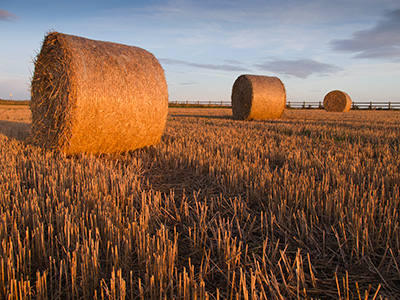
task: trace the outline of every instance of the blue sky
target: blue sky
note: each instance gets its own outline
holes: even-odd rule
[[[330,90],[339,89],[348,93],[354,101],[400,101],[400,0],[394,0],[228,0],[151,0],[141,1],[69,0],[38,0],[34,1],[0,0],[0,98],[29,99],[30,78],[34,70],[33,59],[39,51],[46,32],[53,30],[99,40],[111,41],[141,47],[153,53],[164,68],[169,89],[170,100],[206,100],[229,101],[233,83],[240,74],[255,74],[279,77],[285,83],[288,101],[321,101]]]

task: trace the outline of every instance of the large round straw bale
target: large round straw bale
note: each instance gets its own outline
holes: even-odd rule
[[[286,94],[284,85],[279,78],[266,76],[252,75],[241,75],[236,80],[233,86],[231,99],[232,103],[232,109],[234,118],[244,120],[258,119],[259,120],[276,119],[281,117],[285,109],[286,103]]]
[[[45,148],[58,149],[68,154],[85,153],[99,154],[123,152],[153,145],[159,142],[165,127],[168,108],[168,91],[163,69],[155,57],[146,50],[136,47],[88,39],[56,32],[51,32],[45,37],[41,50],[36,59],[34,73],[31,86],[32,136],[33,140]]]
[[[345,112],[350,110],[351,108],[351,99],[347,93],[337,90],[335,90],[330,92],[324,97],[324,107],[326,111],[333,112]]]

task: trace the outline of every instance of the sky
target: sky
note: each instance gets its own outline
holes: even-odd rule
[[[0,99],[30,100],[30,81],[34,71],[34,59],[40,51],[42,42],[47,32],[54,31],[76,35],[97,40],[110,41],[144,48],[154,54],[164,69],[169,91],[169,101],[230,101],[232,86],[237,77],[243,74],[253,74],[278,77],[285,85],[288,101],[321,101],[328,92],[338,89],[347,92],[353,101],[400,102],[400,0],[198,0],[139,0],[135,1],[119,0],[108,1],[104,0],[0,0]]]

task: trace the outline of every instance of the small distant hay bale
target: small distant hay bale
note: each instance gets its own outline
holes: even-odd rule
[[[41,50],[36,59],[34,74],[31,85],[32,140],[41,146],[51,149],[57,149],[67,154],[88,153],[94,154],[123,152],[157,144],[160,140],[165,127],[168,110],[168,91],[163,69],[155,57],[146,50],[136,47],[88,39],[56,32],[51,32],[45,37]]]
[[[286,105],[286,94],[284,85],[279,78],[266,76],[252,75],[241,75],[236,80],[233,86],[231,99],[233,115],[235,119],[244,120],[250,120],[255,119],[260,120],[277,119],[281,117],[284,112]]]
[[[336,90],[329,92],[324,98],[324,107],[326,111],[333,112],[346,112],[350,110],[351,108],[351,99],[348,94],[342,91]]]

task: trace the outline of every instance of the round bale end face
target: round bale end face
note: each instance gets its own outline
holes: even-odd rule
[[[326,111],[331,112],[346,112],[350,110],[351,108],[351,99],[348,94],[342,91],[336,90],[329,92],[324,98],[324,107]]]
[[[232,110],[234,118],[240,120],[248,120],[249,115],[250,115],[253,96],[253,91],[251,82],[246,75],[241,75],[235,80],[232,90],[232,94],[231,98]]]
[[[286,94],[284,85],[279,78],[266,76],[252,75],[241,75],[236,80],[232,89],[232,111],[235,119],[246,120],[262,120],[277,119],[281,117],[284,112],[286,104]]]
[[[35,143],[49,149],[57,149],[66,143],[71,138],[71,121],[73,113],[72,110],[76,100],[76,90],[73,83],[76,81],[73,73],[70,69],[70,58],[59,36],[55,34],[50,34],[45,38],[42,48],[35,61],[35,69],[31,84],[31,97],[30,106],[32,114],[32,120],[31,137]]]
[[[168,109],[168,91],[163,69],[155,57],[144,49],[109,42],[97,41],[75,36],[52,32],[45,39],[41,51],[36,59],[34,76],[32,82],[31,94],[33,127],[32,132],[33,139],[42,147],[58,149],[68,154],[87,153],[96,154],[125,152],[157,144],[160,140],[165,127]],[[52,74],[50,79],[43,75],[45,72]],[[42,72],[40,66],[45,66],[46,70]],[[48,48],[55,48],[52,52],[47,51]]]

